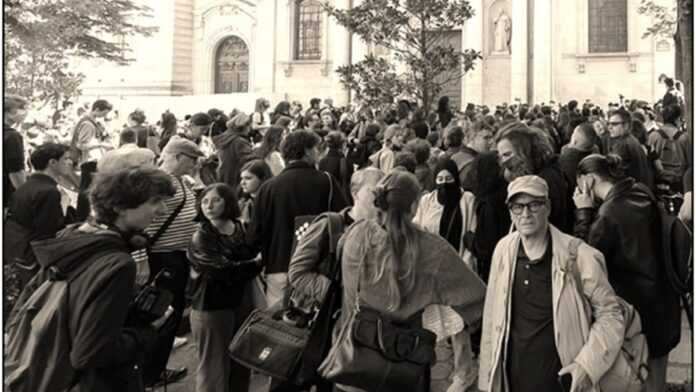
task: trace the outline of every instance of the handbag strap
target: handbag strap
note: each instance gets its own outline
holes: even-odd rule
[[[150,247],[154,245],[169,227],[182,210],[187,200],[187,195],[186,188],[181,179],[177,177],[177,181],[178,181],[183,193],[183,199],[181,203],[177,207],[158,230],[150,239],[149,244]]]
[[[331,209],[333,196],[333,181],[331,176],[329,172],[325,172],[323,173],[327,176],[329,183],[329,194],[328,201],[327,212],[332,210]]]

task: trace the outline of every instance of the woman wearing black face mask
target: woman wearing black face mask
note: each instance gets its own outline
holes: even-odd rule
[[[472,254],[465,244],[464,240],[466,232],[474,232],[476,228],[474,205],[474,194],[461,189],[457,166],[455,162],[448,158],[441,158],[437,163],[434,169],[436,189],[424,195],[420,200],[416,214],[413,221],[427,231],[439,235],[448,241],[457,251],[465,264],[475,271],[476,262]],[[429,318],[435,321],[424,325],[438,334],[439,345],[443,345],[443,339],[451,340],[454,359],[453,370],[453,383],[449,390],[466,390],[476,381],[476,367],[469,333],[462,330],[461,322],[451,308],[442,306],[426,308],[426,314],[432,311]],[[445,350],[444,346],[440,348]]]

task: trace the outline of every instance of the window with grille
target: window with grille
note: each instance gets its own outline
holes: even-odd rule
[[[296,24],[295,22],[296,29],[295,34],[296,38],[295,55],[295,60],[317,60],[321,59],[322,17],[322,8],[320,2],[312,0],[297,0],[296,5]]]
[[[589,37],[588,44],[590,53],[599,53],[626,52],[628,39],[627,28],[627,0],[589,0],[588,9],[589,7],[588,26]]]

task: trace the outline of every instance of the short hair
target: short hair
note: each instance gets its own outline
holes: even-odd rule
[[[663,122],[669,124],[676,125],[677,120],[681,117],[682,113],[680,106],[677,104],[672,104],[664,107],[661,112],[663,120]]]
[[[31,154],[30,159],[32,166],[35,170],[44,170],[47,168],[48,164],[51,159],[60,160],[70,149],[68,146],[55,143],[44,143],[36,148]]]
[[[262,159],[252,159],[244,164],[240,172],[248,171],[256,176],[262,183],[269,179],[273,177],[272,171],[267,163]]]
[[[664,83],[665,83],[667,87],[673,87],[674,85],[674,79],[669,77],[667,77],[664,79]]]
[[[321,99],[319,98],[312,98],[310,101],[310,106],[319,105],[321,103]]]
[[[394,161],[394,167],[402,167],[406,169],[409,173],[415,173],[417,162],[415,156],[412,152],[408,151],[400,151],[395,154]]]
[[[436,146],[440,139],[440,136],[438,132],[431,132],[427,135],[426,139],[430,144],[432,147],[436,147]]]
[[[97,173],[89,191],[89,198],[97,222],[107,224],[113,224],[119,216],[118,210],[134,209],[154,198],[168,198],[175,195],[176,189],[170,176],[161,170],[151,167],[135,167],[104,173]]]
[[[568,110],[572,111],[576,109],[578,105],[578,102],[575,100],[571,100],[570,102],[569,100],[567,107],[568,105]]]
[[[289,133],[285,138],[281,144],[281,153],[283,157],[287,162],[295,160],[300,160],[306,156],[306,150],[317,146],[321,141],[320,137],[315,132],[306,130],[296,130],[296,131]]]
[[[343,147],[346,143],[346,137],[342,132],[338,131],[332,131],[324,138],[329,148],[334,149],[339,149]]]
[[[137,135],[135,130],[132,128],[128,127],[124,129],[123,129],[120,134],[120,145],[131,143],[135,143],[137,139]]]
[[[241,213],[240,211],[238,199],[234,188],[225,183],[214,183],[207,186],[201,193],[196,202],[196,208],[197,216],[195,220],[200,221],[208,221],[203,212],[201,206],[202,201],[206,194],[214,190],[215,190],[225,203],[224,209],[219,219],[231,220],[239,218]]]
[[[634,118],[631,123],[631,134],[642,144],[647,146],[647,130],[644,124],[639,119]]]
[[[28,100],[18,95],[10,94],[4,96],[3,109],[3,113],[8,113],[14,111],[18,109],[26,108],[28,105]]]
[[[449,130],[446,134],[446,145],[449,147],[459,147],[463,144],[464,138],[464,133],[462,127],[456,126]]]
[[[406,144],[406,149],[411,152],[412,152],[416,160],[417,164],[421,165],[427,162],[430,156],[430,150],[431,146],[429,142],[423,139],[417,138],[410,141]]]
[[[631,120],[631,113],[622,107],[618,109],[612,112],[611,111],[610,117],[616,115],[621,117],[622,122],[626,124],[628,126],[630,126]]]
[[[351,177],[350,184],[350,190],[351,194],[356,194],[362,187],[369,186],[374,188],[385,175],[385,174],[382,170],[372,167],[367,167],[353,173]]]
[[[97,99],[92,105],[92,111],[97,111],[112,110],[113,106],[106,100],[102,99]]]
[[[632,113],[632,115],[633,119],[643,123],[646,121],[646,115],[639,111],[636,111]]]
[[[145,112],[141,111],[143,110],[137,109],[129,115],[129,119],[133,121],[137,124],[139,125],[145,122],[146,118]]]
[[[598,137],[594,127],[593,123],[587,122],[583,122],[573,129],[573,133],[577,128],[583,136],[587,140],[595,146],[598,142]]]

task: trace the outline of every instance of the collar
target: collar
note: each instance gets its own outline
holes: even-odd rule
[[[284,171],[288,170],[297,169],[309,169],[316,170],[316,168],[312,165],[302,160],[294,160],[296,161],[292,161],[287,164]]]
[[[54,178],[47,174],[42,172],[35,172],[29,176],[32,178],[43,182],[47,182],[53,185],[58,185]]]
[[[635,181],[632,177],[628,177],[616,183],[608,193],[607,196],[606,201],[608,201],[623,195],[633,188]]]

